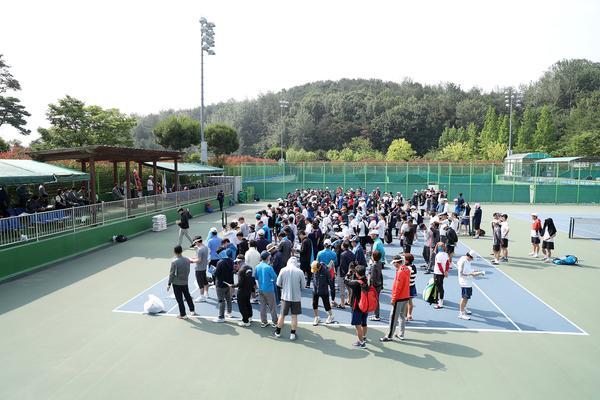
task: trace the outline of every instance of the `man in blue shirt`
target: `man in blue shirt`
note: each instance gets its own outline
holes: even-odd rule
[[[267,251],[263,251],[261,254],[261,262],[255,267],[255,278],[258,283],[260,302],[261,327],[263,328],[268,326],[266,308],[268,304],[271,314],[271,325],[275,327],[278,319],[276,306],[275,303],[275,285],[277,278],[277,276],[272,266],[267,263],[271,254]]]
[[[218,236],[217,229],[213,227],[210,230],[209,234],[209,238],[207,244],[209,251],[210,266],[215,267],[220,258],[217,251],[221,246],[222,241],[220,237]]]
[[[373,230],[369,233],[373,241],[372,251],[378,250],[381,254],[381,259],[385,266],[385,253],[384,246],[382,241],[379,237],[379,233],[377,230]]]
[[[361,245],[359,240],[358,237],[354,236],[351,242],[352,246],[352,250],[355,256],[355,260],[358,265],[365,265],[366,267],[367,263],[366,258],[364,250]]]

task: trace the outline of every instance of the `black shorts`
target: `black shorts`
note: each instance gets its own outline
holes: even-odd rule
[[[287,316],[290,312],[291,310],[291,315],[298,315],[302,313],[301,310],[301,302],[293,302],[282,300],[282,314],[283,316]]]
[[[493,251],[496,252],[500,251],[501,246],[498,244],[494,244],[493,247]]]
[[[461,297],[464,299],[470,299],[472,295],[472,287],[462,287],[461,290]]]
[[[508,248],[508,239],[502,239],[502,242],[501,247],[504,248]]]
[[[453,254],[455,250],[455,246],[453,245],[446,245],[446,253],[449,254]]]
[[[538,237],[531,237],[531,243],[534,244],[539,244],[540,242],[540,238]]]
[[[542,244],[542,248],[544,249],[553,250],[554,248],[554,242],[543,241]]]
[[[195,271],[195,274],[196,278],[199,288],[201,288],[209,284],[207,277],[207,273],[206,270],[202,270],[204,271]]]
[[[319,295],[315,293],[313,293],[312,302],[313,310],[317,310],[318,306],[319,298],[322,299],[323,304],[326,311],[332,310],[331,309],[331,307],[328,295]]]

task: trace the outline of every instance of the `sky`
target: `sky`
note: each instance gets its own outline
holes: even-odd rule
[[[578,57],[600,62],[600,1],[589,0],[549,1],[526,0],[484,1],[448,0],[408,1],[306,0],[302,1],[184,0],[86,0],[18,1],[0,0],[0,52],[23,88],[16,95],[32,115],[27,121],[32,134],[26,138],[7,126],[0,127],[0,135],[6,140],[17,138],[25,144],[38,137],[37,127],[48,126],[45,116],[47,106],[68,94],[85,102],[130,113],[145,114],[168,109],[192,108],[200,106],[200,16],[215,24],[215,56],[205,57],[205,104],[235,99],[240,100],[314,81],[347,78],[373,78],[399,82],[406,78],[422,83],[455,82],[465,89],[476,87],[489,91],[497,87],[516,86],[537,80],[555,61]]]

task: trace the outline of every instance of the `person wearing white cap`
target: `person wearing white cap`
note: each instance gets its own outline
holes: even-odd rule
[[[373,251],[378,250],[381,254],[381,260],[384,265],[385,265],[385,251],[383,243],[380,237],[379,238],[379,234],[378,230],[371,230],[369,234],[373,241],[372,250]]]
[[[471,311],[466,308],[468,301],[471,298],[472,294],[473,277],[481,275],[485,275],[485,271],[479,271],[473,268],[471,264],[474,258],[470,251],[459,259],[457,263],[459,284],[461,288],[461,300],[459,306],[459,313],[458,318],[465,320],[470,320]]]
[[[542,227],[540,219],[538,217],[537,213],[533,212],[535,213],[531,213],[532,220],[531,231],[530,235],[531,235],[532,252],[528,254],[535,258],[539,257],[540,245],[540,239]]]
[[[149,196],[154,195],[154,183],[153,176],[151,175],[149,175],[147,182],[147,195]]]

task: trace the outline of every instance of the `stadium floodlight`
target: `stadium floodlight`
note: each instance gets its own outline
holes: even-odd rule
[[[280,108],[280,119],[282,123],[281,133],[280,154],[280,162],[283,163],[285,162],[283,150],[283,137],[284,133],[283,120],[283,111],[284,109],[289,107],[289,102],[284,100],[280,100],[279,102]]]
[[[214,55],[216,54],[213,48],[215,46],[214,35],[214,30],[215,24],[207,21],[206,17],[201,17],[199,21],[201,26],[201,96],[200,119],[201,159],[201,163],[207,163],[207,145],[205,140],[204,131],[204,74],[203,70],[204,62],[204,52],[208,55]]]
[[[521,107],[521,94],[512,88],[510,88],[505,90],[505,105],[509,110],[509,140],[507,152],[507,156],[512,155],[512,123],[513,109]]]

